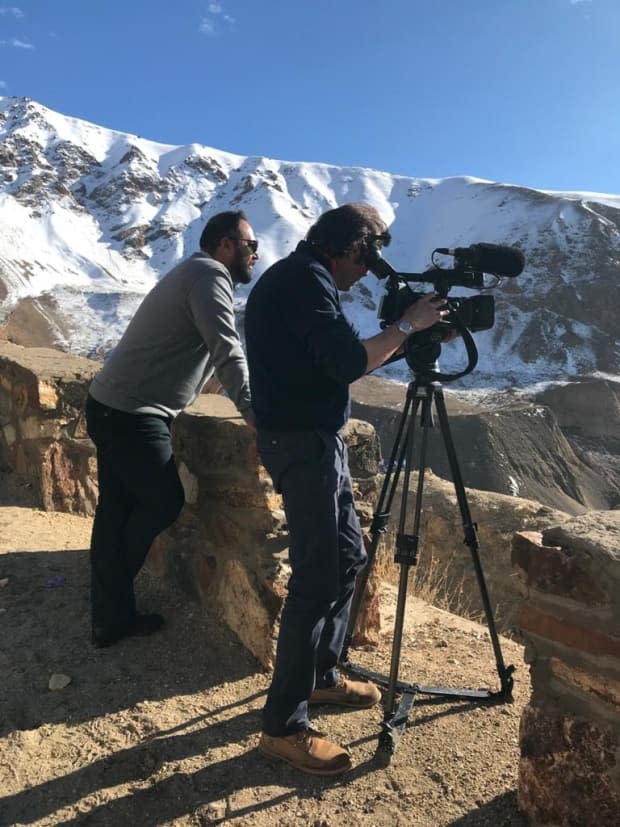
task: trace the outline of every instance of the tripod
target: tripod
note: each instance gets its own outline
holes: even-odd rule
[[[409,383],[406,399],[376,510],[371,525],[371,541],[367,566],[359,576],[341,659],[343,667],[348,671],[387,688],[384,705],[385,715],[378,748],[391,756],[394,752],[403,733],[416,698],[420,694],[454,699],[495,703],[509,699],[512,695],[514,666],[505,666],[480,558],[476,524],[472,520],[452,438],[442,389],[438,384],[423,376]],[[410,569],[417,562],[429,427],[433,427],[432,416],[433,401],[438,417],[441,434],[446,451],[465,533],[464,541],[470,550],[495,657],[500,686],[499,691],[462,689],[428,686],[403,682],[398,679],[408,582]],[[388,678],[350,663],[348,657],[353,632],[381,536],[387,529],[391,507],[404,462],[404,474],[395,559],[401,567],[392,647],[390,673]],[[412,465],[416,416],[420,407],[422,427],[417,488],[412,533],[406,533],[407,503]],[[396,707],[396,695],[401,699]]]

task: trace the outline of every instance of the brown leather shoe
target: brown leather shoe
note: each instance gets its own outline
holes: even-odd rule
[[[315,730],[309,728],[288,736],[273,737],[262,732],[258,747],[260,751],[269,756],[285,761],[297,769],[310,774],[325,776],[337,775],[346,772],[352,768],[351,758],[348,752],[336,744],[325,739]]]
[[[308,702],[310,704],[332,704],[360,709],[369,708],[378,703],[381,698],[381,693],[375,685],[370,683],[353,681],[345,678],[341,675],[337,684],[333,687],[319,688],[314,689]]]

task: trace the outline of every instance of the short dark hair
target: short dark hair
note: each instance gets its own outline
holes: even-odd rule
[[[379,235],[387,231],[387,226],[375,208],[369,205],[361,203],[351,203],[330,210],[322,214],[308,232],[307,241],[313,244],[322,252],[331,258],[336,258],[347,254],[354,243],[368,235]]]
[[[199,244],[201,250],[210,254],[214,254],[222,239],[230,236],[234,237],[238,235],[239,229],[239,225],[242,220],[247,221],[247,217],[241,209],[237,211],[226,211],[213,215],[208,221],[201,235]]]

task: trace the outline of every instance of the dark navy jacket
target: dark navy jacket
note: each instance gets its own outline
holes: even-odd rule
[[[245,333],[252,402],[258,428],[277,430],[319,429],[336,432],[347,422],[350,407],[349,384],[365,374],[367,366],[367,353],[356,332],[342,313],[338,292],[326,263],[307,242],[301,242],[293,253],[268,268],[255,285],[248,298],[245,316]]]

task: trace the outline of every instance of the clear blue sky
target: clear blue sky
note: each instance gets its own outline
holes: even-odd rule
[[[239,154],[370,167],[412,176],[431,177],[467,175],[540,188],[599,191],[620,194],[620,0],[278,0],[16,0],[0,1],[0,95],[26,95],[60,112],[171,145],[196,142]]]

